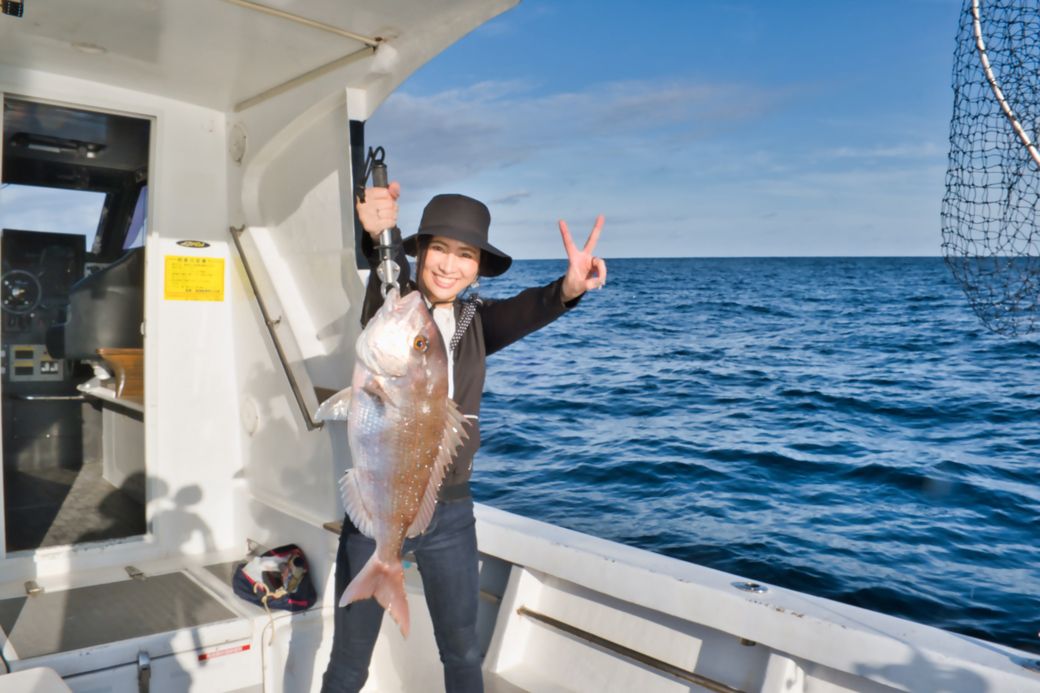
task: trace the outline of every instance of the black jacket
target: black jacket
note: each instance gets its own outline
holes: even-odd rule
[[[485,358],[546,325],[578,304],[580,297],[565,304],[562,299],[562,277],[543,287],[529,288],[510,298],[502,300],[483,299],[471,301],[476,311],[462,335],[457,335],[457,344],[454,350],[454,400],[466,418],[468,438],[457,451],[452,467],[448,470],[439,493],[439,500],[457,500],[470,496],[469,483],[474,455],[480,447],[479,414],[486,372]],[[369,253],[372,268],[362,309],[362,326],[366,325],[382,304],[381,284],[374,269],[379,263],[374,253]],[[405,254],[397,253],[397,262],[401,269],[400,284],[404,293],[416,288],[410,277],[410,269]],[[466,308],[466,301],[457,300],[454,305],[456,325],[462,328],[461,314]],[[365,243],[365,250],[371,249],[371,243]]]

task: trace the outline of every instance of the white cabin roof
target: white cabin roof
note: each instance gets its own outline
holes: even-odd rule
[[[302,76],[321,71],[343,70],[340,85],[364,89],[379,81],[378,91],[384,96],[422,64],[480,24],[516,4],[517,0],[263,0],[263,4],[249,0],[145,0],[106,2],[95,0],[24,0],[22,18],[0,15],[0,66],[59,74],[108,83],[136,91],[148,92],[224,111],[243,110],[258,96]],[[383,67],[373,66],[374,47],[386,43],[394,49],[379,61]]]

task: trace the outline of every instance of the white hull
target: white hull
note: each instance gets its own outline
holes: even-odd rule
[[[482,553],[481,637],[487,648],[485,678],[489,691],[753,691],[765,693],[812,691],[871,691],[1024,692],[1040,690],[1040,673],[1025,667],[1034,659],[1022,652],[772,586],[762,594],[738,590],[741,578],[534,521],[485,506],[478,506],[478,537]],[[60,675],[72,691],[138,691],[138,653],[147,652],[151,691],[317,691],[327,660],[334,603],[331,572],[324,572],[323,603],[304,613],[276,612],[272,622],[262,609],[240,600],[203,564],[235,559],[235,554],[200,556],[198,562],[165,561],[141,566],[146,582],[178,570],[234,613],[228,620],[21,660],[10,642],[3,655],[17,672],[46,667]],[[390,619],[385,619],[366,691],[442,691],[440,666],[418,576],[413,567],[406,571],[413,632],[405,641]],[[337,537],[326,528],[298,525],[291,534],[309,545],[312,563],[329,566],[334,558]],[[113,610],[132,581],[123,574],[117,582],[114,574],[91,576],[105,581]]]
[[[287,0],[270,2],[283,16],[236,0],[158,0],[152,3],[104,3],[91,0],[28,0],[23,19],[0,15],[0,92],[8,128],[35,127],[32,114],[95,114],[93,121],[146,123],[146,144],[122,168],[147,204],[143,293],[143,393],[133,402],[95,383],[69,381],[93,418],[81,422],[100,459],[72,461],[96,469],[111,498],[129,496],[139,512],[134,528],[101,540],[75,524],[106,521],[104,501],[84,510],[52,506],[71,528],[26,536],[14,496],[0,501],[0,691],[136,691],[215,691],[318,691],[331,637],[333,567],[337,537],[323,525],[342,516],[335,482],[350,460],[343,427],[318,428],[312,420],[320,392],[342,389],[349,377],[363,288],[354,252],[352,156],[359,127],[408,75],[461,36],[512,5],[512,0]],[[1040,676],[1025,653],[777,588],[752,594],[733,587],[743,579],[480,507],[477,511],[483,586],[481,622],[488,690],[589,691],[743,690],[748,691],[1040,691]],[[269,547],[297,542],[309,558],[321,599],[308,613],[269,615],[231,594],[227,566],[244,555],[247,538]],[[415,572],[410,570],[412,637],[405,643],[387,618],[374,661],[369,691],[438,691],[442,676]],[[5,413],[3,485],[36,473],[52,441],[31,378],[53,382],[41,337],[11,341],[32,326],[14,321],[0,327],[5,349],[32,347],[26,382],[3,379],[4,407],[20,392],[16,412],[31,412],[42,433],[30,442],[38,457],[14,456],[27,431]],[[6,132],[2,174],[23,184],[39,172],[24,162],[56,167],[48,181],[64,180],[66,163],[82,174],[119,146],[117,139],[83,144],[59,124],[40,131]],[[176,274],[177,262],[196,263],[210,274]],[[88,258],[103,271],[116,263],[88,247]],[[62,228],[25,229],[37,241]],[[372,44],[393,46],[373,56]]]

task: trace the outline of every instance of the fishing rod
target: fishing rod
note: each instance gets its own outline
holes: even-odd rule
[[[400,269],[394,258],[402,240],[401,233],[398,227],[395,225],[380,232],[379,241],[376,247],[379,260],[376,270],[378,276],[382,283],[382,293],[385,298],[391,287],[400,291],[398,280]],[[385,150],[382,146],[369,149],[366,159],[365,169],[357,188],[357,195],[361,203],[365,201],[365,187],[370,176],[373,186],[384,188],[388,187],[388,173],[385,161]]]

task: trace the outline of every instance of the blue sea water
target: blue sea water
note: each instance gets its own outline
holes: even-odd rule
[[[970,310],[961,290],[939,258],[767,258],[759,259],[610,259],[607,287],[586,296],[577,310],[491,358],[481,419],[483,446],[474,466],[474,493],[478,500],[510,511],[702,565],[1040,653],[1040,495],[1037,466],[1040,443],[1040,339],[1009,339],[986,331]],[[563,261],[519,261],[504,277],[482,283],[481,295],[499,298],[558,277],[564,269]]]

